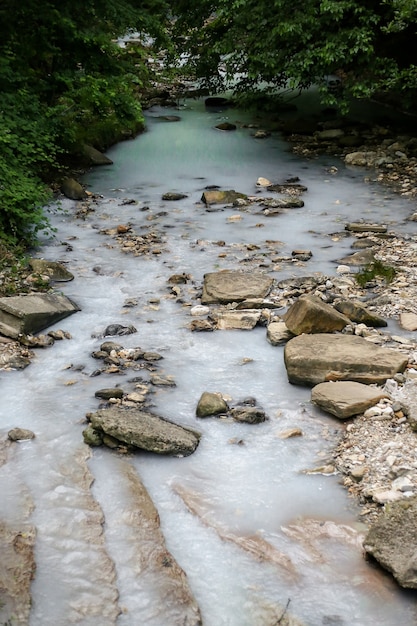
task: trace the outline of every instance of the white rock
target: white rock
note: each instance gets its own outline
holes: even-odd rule
[[[190,309],[190,314],[193,316],[204,316],[209,314],[210,310],[211,309],[207,306],[203,305],[196,305]]]
[[[412,482],[408,476],[401,476],[393,481],[391,486],[394,490],[402,492],[414,491],[415,487]]]
[[[336,270],[337,273],[340,274],[347,274],[351,272],[351,270],[349,266],[345,265],[339,265]]]

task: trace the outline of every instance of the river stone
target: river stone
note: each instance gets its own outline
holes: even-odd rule
[[[202,195],[201,199],[206,205],[219,204],[233,204],[236,200],[241,199],[247,200],[247,195],[233,190],[219,190],[215,189],[213,190],[205,190]]]
[[[54,281],[59,282],[68,282],[74,279],[74,275],[65,268],[65,266],[58,262],[41,259],[33,258],[29,260],[29,264],[34,272],[47,275]]]
[[[193,453],[197,447],[201,436],[198,432],[181,426],[152,413],[141,411],[135,408],[113,407],[104,409],[88,415],[88,417],[93,428],[110,436],[128,445],[160,454],[180,456],[187,456]]]
[[[383,318],[371,312],[365,307],[361,303],[349,300],[342,300],[334,304],[335,309],[346,316],[352,321],[358,323],[363,323],[368,326],[377,327],[387,327],[387,322]]]
[[[94,166],[109,165],[113,164],[112,160],[101,152],[92,146],[85,144],[83,146],[83,154],[88,160],[89,164]]]
[[[248,274],[243,272],[229,271],[209,273],[204,275],[203,293],[201,299],[202,304],[239,302],[249,298],[263,298],[269,294],[273,284],[273,279],[266,275],[259,273],[254,273]]]
[[[35,433],[34,432],[30,430],[17,427],[12,429],[8,432],[8,439],[12,441],[29,440],[34,438],[35,437]]]
[[[376,260],[374,254],[371,250],[365,249],[360,251],[353,253],[342,258],[337,261],[338,263],[345,264],[357,267],[360,266],[364,266],[372,263]]]
[[[22,334],[34,334],[80,310],[79,306],[62,294],[40,293],[34,293],[0,298],[0,333],[9,337],[16,338]]]
[[[267,328],[267,339],[273,346],[280,345],[285,343],[295,335],[290,331],[288,329],[284,321],[276,321],[270,323]]]
[[[345,419],[364,412],[370,407],[375,405],[383,398],[389,397],[380,389],[357,382],[347,381],[338,381],[336,382],[326,382],[320,383],[313,388],[311,398],[312,402],[316,404],[325,411],[334,415],[340,419]]]
[[[242,406],[238,407],[232,408],[230,412],[231,416],[235,421],[248,423],[253,424],[264,422],[267,418],[265,411],[255,406]]]
[[[261,310],[240,310],[232,311],[226,310],[228,311],[223,311],[217,314],[217,328],[221,330],[239,329],[244,330],[252,330],[257,324],[261,317]]]
[[[354,223],[349,223],[345,226],[345,230],[352,232],[356,232],[360,233],[364,232],[383,233],[387,233],[387,226],[383,225],[359,222],[352,222]]]
[[[401,314],[400,312],[399,320],[401,327],[405,330],[409,331],[413,331],[417,330],[417,314],[410,312],[402,312]]]
[[[228,122],[221,122],[214,127],[217,129],[223,131],[233,131],[237,129],[237,127],[235,124]]]
[[[75,179],[71,178],[66,178],[63,182],[61,188],[62,193],[68,198],[74,200],[80,200],[84,199],[87,195],[81,184],[76,181]]]
[[[95,393],[95,397],[103,399],[108,400],[111,398],[115,398],[122,399],[124,394],[123,389],[119,388],[105,388],[103,389],[97,390]]]
[[[357,151],[345,155],[345,164],[363,167],[373,167],[378,156],[377,152],[373,151]]]
[[[214,415],[223,414],[227,412],[229,408],[226,402],[222,397],[220,393],[203,392],[199,400],[196,410],[196,415],[201,418],[210,416]]]
[[[386,569],[391,572],[397,581],[403,587],[417,589],[417,546],[416,542],[417,532],[417,495],[386,505],[385,510],[369,530],[364,542],[364,550],[371,555]]]
[[[307,295],[300,296],[288,310],[284,317],[284,320],[289,331],[296,335],[300,335],[304,333],[329,333],[335,331],[341,331],[346,325],[350,324],[350,319],[337,311],[331,306],[315,296]]]
[[[383,384],[388,378],[392,378],[399,372],[403,372],[408,362],[407,357],[395,350],[379,347],[358,336],[350,335],[320,333],[318,334],[305,334],[291,339],[284,348],[284,360],[288,377],[290,383],[313,386],[326,381],[348,380],[370,384]]]
[[[163,194],[162,199],[162,200],[169,201],[178,201],[182,199],[184,199],[188,197],[186,194],[178,192],[168,192]]]

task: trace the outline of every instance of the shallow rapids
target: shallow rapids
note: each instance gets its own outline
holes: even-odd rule
[[[387,224],[389,229],[405,232],[414,226],[405,218],[413,211],[409,203],[375,184],[363,182],[368,172],[348,168],[334,157],[305,161],[292,154],[280,135],[255,140],[251,128],[221,133],[213,128],[219,121],[253,122],[249,114],[233,110],[209,113],[201,102],[188,102],[181,111],[153,108],[147,113],[147,132],[108,151],[114,165],[95,169],[84,180],[91,192],[101,195],[92,212],[76,216],[76,202],[63,200],[61,210],[49,207],[56,236],[37,255],[64,263],[76,278],[59,286],[82,310],[55,326],[67,330],[73,338],[37,352],[34,362],[22,372],[1,372],[3,439],[16,426],[34,430],[35,439],[8,445],[1,469],[2,519],[9,526],[35,530],[36,574],[31,587],[31,606],[13,617],[0,607],[0,618],[31,626],[190,626],[198,623],[198,610],[205,626],[273,626],[287,613],[307,626],[414,626],[417,620],[415,594],[402,592],[390,577],[363,559],[358,511],[335,477],[306,471],[326,464],[344,425],[310,405],[310,390],[288,385],[281,349],[267,343],[265,329],[191,333],[190,303],[195,304],[204,272],[260,266],[277,279],[320,272],[332,277],[339,258],[350,252],[351,238],[340,235],[346,223],[363,219]],[[154,411],[203,434],[198,450],[189,458],[166,458],[145,453],[123,455],[106,448],[90,449],[82,442],[85,415],[98,407],[95,391],[118,385],[131,392],[135,375],[148,379],[148,371],[93,375],[98,366],[92,355],[106,326],[113,323],[132,324],[138,332],[114,339],[123,346],[158,351],[163,356],[158,373],[174,376],[176,388],[154,387]],[[260,175],[278,183],[297,175],[309,191],[304,194],[305,207],[272,217],[231,209],[208,212],[200,200],[202,191],[209,184],[255,196]],[[202,391],[220,391],[236,402],[252,395],[268,414],[270,420],[254,426],[220,419],[197,420],[195,410]],[[161,244],[154,254],[135,256],[121,251],[115,238],[103,232],[127,223],[138,234],[158,232]],[[190,274],[197,287],[195,293],[182,289],[182,299],[173,296],[168,279],[174,273]],[[293,249],[308,249],[314,254],[308,263],[284,263],[270,258],[290,256]],[[188,195],[181,201],[162,201],[162,194],[169,191]],[[287,439],[280,438],[285,429],[299,427],[303,436]],[[172,579],[187,575],[189,594]],[[144,503],[142,480],[158,512],[151,505]],[[163,121],[160,116],[173,114],[182,116],[179,122]],[[139,513],[150,505],[150,517],[144,522]]]

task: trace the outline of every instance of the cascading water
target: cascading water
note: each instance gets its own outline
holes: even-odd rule
[[[73,336],[37,353],[34,361],[24,372],[2,372],[2,433],[16,426],[32,429],[37,437],[8,447],[0,478],[3,496],[2,519],[10,525],[36,528],[35,554],[37,567],[31,590],[30,626],[68,625],[172,626],[195,623],[181,611],[181,601],[167,577],[151,568],[153,543],[147,545],[137,515],[142,502],[134,476],[140,477],[156,505],[168,549],[186,574],[206,626],[271,626],[280,622],[289,600],[288,612],[309,626],[415,625],[415,595],[400,591],[390,577],[364,561],[356,508],[340,485],[338,476],[308,475],[305,470],[324,464],[342,430],[341,424],[310,405],[310,390],[288,385],[281,349],[266,342],[265,329],[192,333],[186,291],[182,303],[173,298],[167,280],[174,273],[187,273],[199,284],[205,272],[243,267],[255,243],[265,269],[278,278],[321,272],[335,274],[335,260],[349,251],[349,238],[332,241],[328,234],[343,230],[345,222],[361,219],[382,222],[402,232],[411,206],[375,185],[364,184],[361,170],[350,170],[330,156],[307,162],[293,155],[279,136],[257,141],[248,127],[226,134],[212,128],[223,117],[248,121],[249,115],[238,111],[208,112],[202,102],[191,102],[177,123],[165,122],[160,116],[179,112],[152,108],[147,115],[147,132],[108,151],[115,164],[91,172],[84,180],[92,192],[102,195],[93,212],[77,219],[72,201],[63,200],[63,210],[50,214],[58,233],[40,252],[43,257],[65,263],[76,277],[61,290],[81,306],[81,312],[58,324]],[[102,332],[109,323],[132,324],[138,332],[116,339],[125,346],[157,351],[164,357],[158,372],[175,378],[176,387],[156,387],[152,399],[155,411],[167,418],[200,431],[203,435],[197,451],[188,458],[167,458],[143,452],[123,455],[103,447],[91,450],[82,441],[85,414],[97,408],[96,390],[117,385],[131,392],[135,374],[96,375],[97,363],[90,354],[100,346]],[[199,197],[208,184],[255,195],[259,175],[278,183],[294,175],[308,188],[303,209],[288,210],[276,218],[240,212],[240,219],[230,220],[231,210],[207,212]],[[253,395],[271,419],[256,426],[219,419],[196,420],[195,408],[202,391],[220,391],[237,401]],[[154,255],[138,256],[122,253],[114,238],[101,232],[126,223],[137,233],[158,232],[161,241]],[[271,248],[284,257],[295,248],[311,249],[314,257],[307,265],[270,262]],[[188,197],[174,203],[161,200],[166,191],[182,192]],[[299,427],[303,436],[282,440],[282,430]],[[11,623],[28,623],[17,615]]]

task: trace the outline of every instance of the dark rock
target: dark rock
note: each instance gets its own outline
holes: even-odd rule
[[[188,197],[187,195],[179,192],[168,192],[163,194],[162,199],[162,200],[169,201],[177,201]]]
[[[103,399],[108,400],[111,398],[116,398],[120,399],[123,397],[124,393],[122,389],[120,388],[104,388],[106,389],[101,389],[96,391],[95,393],[95,397]]]
[[[112,324],[107,326],[104,332],[104,336],[113,336],[115,335],[122,336],[130,334],[137,332],[137,330],[134,326],[130,325],[129,326],[125,326],[118,324]]]
[[[215,126],[216,129],[223,131],[231,131],[236,130],[237,126],[235,124],[228,122],[223,122]]]
[[[265,411],[258,407],[254,406],[239,406],[231,409],[230,413],[232,418],[236,421],[240,422],[244,422],[248,423],[253,424],[264,422],[267,418]]]
[[[76,181],[75,179],[71,178],[66,178],[63,182],[61,188],[62,193],[68,198],[74,200],[80,200],[85,199],[87,195],[81,184]]]
[[[159,454],[181,456],[187,456],[193,453],[197,447],[201,434],[195,431],[181,426],[152,413],[141,411],[135,408],[113,407],[107,409],[103,409],[88,415],[92,427],[97,430],[127,445],[146,450]]]

